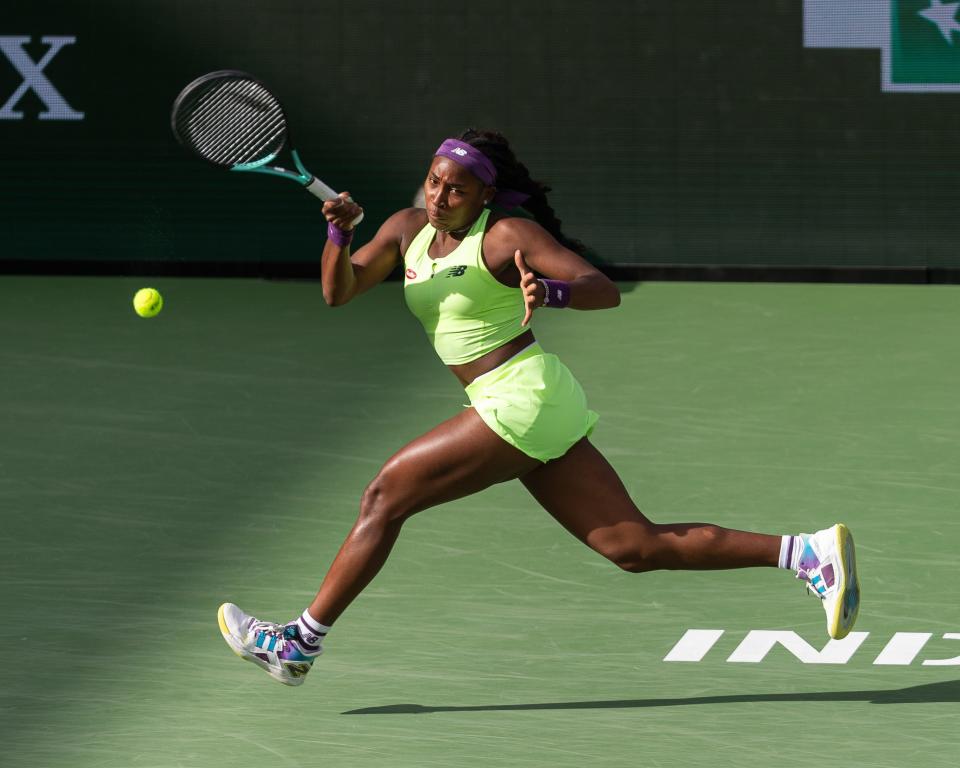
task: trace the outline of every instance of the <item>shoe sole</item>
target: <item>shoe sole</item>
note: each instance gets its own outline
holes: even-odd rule
[[[836,524],[835,530],[837,549],[840,560],[841,569],[841,582],[829,628],[829,634],[831,638],[840,640],[847,636],[852,629],[858,617],[860,601],[860,585],[856,570],[855,551],[853,537],[848,528],[843,524]],[[853,604],[851,610],[847,610],[851,595]]]
[[[255,664],[265,671],[274,679],[287,686],[298,686],[304,682],[305,677],[293,678],[282,676],[267,663],[257,657],[245,652],[232,633],[227,625],[224,613],[230,603],[223,603],[218,610],[218,622],[221,633],[225,641],[234,653],[242,659]]]

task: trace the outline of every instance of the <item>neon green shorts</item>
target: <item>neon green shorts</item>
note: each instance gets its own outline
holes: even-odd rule
[[[486,424],[503,439],[526,454],[543,462],[562,456],[578,441],[592,432],[599,416],[587,408],[586,397],[580,384],[556,355],[545,353],[539,345],[534,343],[498,367],[478,377],[465,388],[471,404]]]

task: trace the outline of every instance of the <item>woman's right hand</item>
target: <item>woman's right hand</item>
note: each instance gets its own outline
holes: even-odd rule
[[[353,222],[363,213],[363,209],[353,201],[348,191],[340,192],[337,198],[324,202],[322,210],[326,220],[342,230],[348,231],[353,230],[354,226]]]

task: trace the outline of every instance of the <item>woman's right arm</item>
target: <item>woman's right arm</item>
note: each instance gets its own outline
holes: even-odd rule
[[[393,271],[401,256],[401,241],[412,211],[404,210],[393,215],[382,225],[374,238],[355,253],[351,254],[349,245],[341,246],[328,239],[323,249],[321,273],[324,299],[329,306],[339,306],[384,280]],[[343,192],[338,200],[324,202],[323,210],[327,221],[344,230],[352,229],[351,223],[362,210],[357,204],[349,200],[349,193]]]

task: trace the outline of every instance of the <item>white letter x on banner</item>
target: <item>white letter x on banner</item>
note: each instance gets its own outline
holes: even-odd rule
[[[14,111],[14,107],[26,93],[31,88],[43,102],[47,110],[39,113],[40,120],[83,120],[85,114],[72,108],[44,74],[43,70],[63,47],[75,43],[76,38],[72,36],[45,36],[41,38],[42,43],[51,46],[38,62],[34,62],[22,47],[32,39],[24,36],[0,36],[0,49],[24,80],[0,109],[0,119],[15,120],[23,119],[23,112]]]

